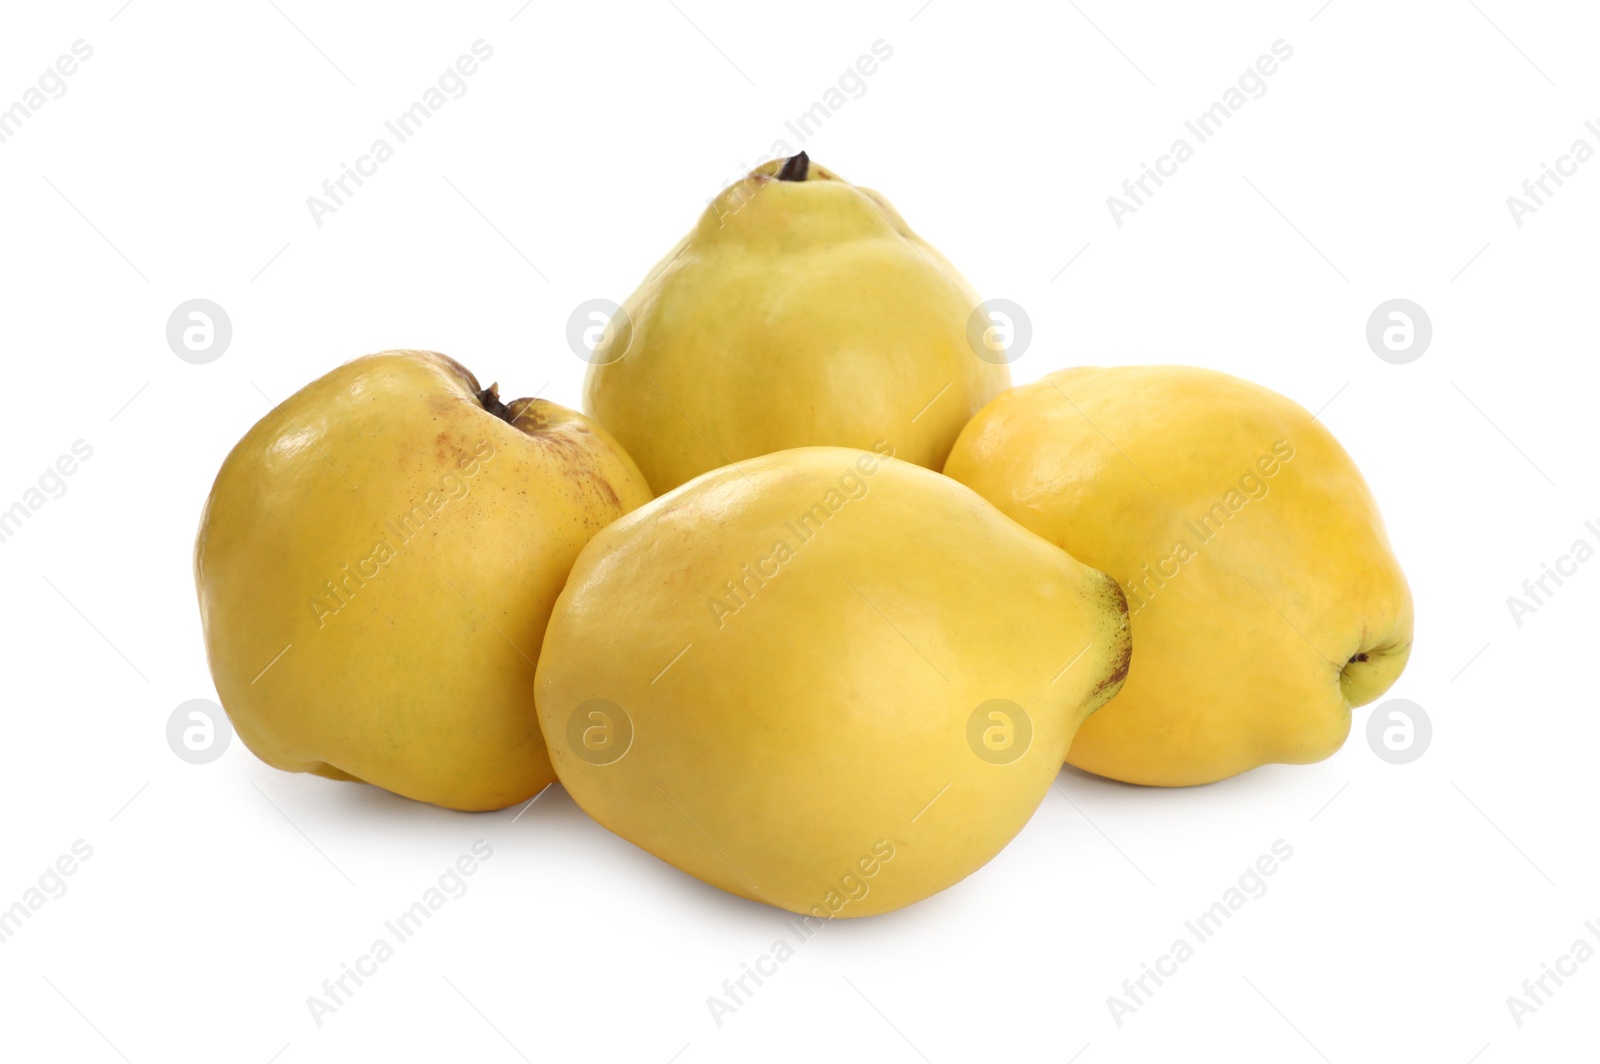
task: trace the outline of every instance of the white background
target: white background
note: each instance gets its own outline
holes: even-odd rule
[[[228,3],[104,0],[75,5],[7,5],[0,17],[0,106],[9,105],[80,38],[95,54],[0,150],[0,289],[6,388],[0,507],[11,505],[79,438],[95,453],[0,551],[5,696],[0,761],[0,907],[17,900],[78,838],[94,848],[67,886],[0,949],[0,1057],[86,1061],[586,1060],[1016,1060],[1533,1061],[1593,1057],[1600,962],[1589,962],[1518,1028],[1505,1000],[1600,922],[1594,817],[1597,720],[1592,669],[1600,563],[1587,564],[1518,628],[1505,601],[1600,519],[1594,472],[1596,159],[1517,227],[1505,201],[1600,119],[1595,13],[1579,5],[1450,2],[1151,5],[921,2],[768,4],[681,0],[618,5]],[[879,189],[986,294],[1027,307],[1034,341],[1013,368],[1019,382],[1074,363],[1190,362],[1249,376],[1318,411],[1370,478],[1417,599],[1416,650],[1391,696],[1415,700],[1434,721],[1432,747],[1404,767],[1374,756],[1359,709],[1346,748],[1317,766],[1270,766],[1206,788],[1137,790],[1066,770],[1022,835],[960,886],[897,914],[827,926],[719,1028],[705,1000],[771,946],[787,914],[720,894],[608,834],[554,787],[526,812],[462,815],[262,765],[238,741],[207,767],[175,758],[163,730],[179,702],[212,697],[190,573],[193,531],[212,476],[230,445],[276,401],[350,356],[402,345],[445,350],[506,391],[578,404],[582,364],[565,345],[566,316],[583,299],[624,297],[726,181],[796,136],[785,129],[881,38],[894,54],[804,147],[847,179]],[[319,1028],[305,1003],[480,837],[494,856],[447,907]],[[481,37],[495,53],[423,130],[319,228],[305,203]],[[1281,38],[1294,56],[1139,212],[1114,225],[1105,202]],[[1269,886],[1119,1027],[1106,1004],[1279,838],[1294,848]],[[1408,366],[1380,362],[1363,338],[1371,309],[1394,296],[1417,300],[1433,319],[1433,345]],[[232,346],[209,366],[180,362],[164,340],[171,309],[196,296],[221,303],[233,321]]]

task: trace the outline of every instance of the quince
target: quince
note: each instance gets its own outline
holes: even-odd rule
[[[432,352],[392,351],[353,360],[295,393],[258,422],[228,454],[205,506],[195,550],[195,575],[210,666],[220,699],[241,739],[262,760],[280,769],[369,782],[414,799],[462,810],[493,810],[527,799],[554,779],[533,706],[536,660],[550,610],[580,549],[599,528],[651,498],[641,474],[615,441],[581,415],[539,399],[501,400],[454,360]]]
[[[585,386],[585,409],[619,439],[659,494],[719,465],[779,450],[815,444],[868,448],[892,440],[898,457],[937,470],[966,420],[1011,382],[1003,357],[979,357],[967,334],[981,300],[941,254],[917,236],[880,194],[848,183],[802,154],[762,165],[718,195],[689,234],[653,269],[604,332],[596,349],[612,361],[591,363]]]
[[[536,701],[557,774],[573,798],[602,825],[684,871],[731,893],[823,919],[886,912],[941,891],[984,865],[1023,826],[1043,798],[1078,727],[1123,682],[1130,651],[1124,599],[1115,582],[1015,523],[955,480],[879,453],[819,446],[778,452],[707,473],[601,530],[579,556],[546,632]]]
[[[1390,547],[1377,504],[1353,461],[1327,429],[1300,406],[1266,388],[1217,372],[1182,365],[1068,369],[1003,395],[978,415],[959,438],[944,469],[1025,526],[1120,581],[1128,599],[1137,657],[1121,694],[1080,729],[1067,760],[1091,772],[1139,784],[1184,785],[1216,781],[1268,762],[1310,763],[1330,756],[1348,736],[1352,710],[1381,696],[1403,671],[1413,642],[1413,605],[1406,579]]]

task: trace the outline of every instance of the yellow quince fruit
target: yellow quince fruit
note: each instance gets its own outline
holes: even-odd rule
[[[584,406],[636,459],[654,491],[664,492],[710,469],[773,451],[811,445],[838,445],[869,449],[887,440],[902,459],[937,470],[967,419],[1011,383],[1004,350],[997,350],[977,294],[946,259],[914,233],[880,194],[847,182],[802,154],[760,166],[719,194],[690,233],[653,269],[601,335],[586,378]]]
[[[204,508],[193,560],[206,645],[215,685],[235,730],[257,757],[280,769],[369,782],[411,798],[465,811],[497,809],[531,797],[554,779],[533,706],[535,665],[551,608],[580,549],[599,528],[651,498],[642,476],[616,442],[582,415],[536,398],[504,403],[455,360],[429,351],[392,351],[352,360],[287,398],[252,428],[226,458]]]
[[[580,554],[547,629],[536,701],[557,774],[574,799],[605,827],[688,873],[731,893],[822,919],[889,912],[949,887],[982,866],[1021,828],[1044,797],[1079,724],[1118,689],[1131,654],[1123,597],[1115,582],[1023,528],[954,480],[880,453],[819,446],[778,452],[707,473],[602,530]]]
[[[1183,365],[1067,369],[1005,394],[980,413],[960,436],[944,469],[1033,531],[1119,580],[1127,596],[1137,656],[1121,694],[1080,729],[1067,760],[1093,773],[1139,784],[1186,785],[1216,781],[1268,762],[1310,763],[1331,755],[1347,738],[1352,708],[1373,701],[1396,682],[1413,644],[1413,605],[1406,579],[1391,550],[1376,502],[1352,460],[1325,427],[1297,404],[1265,388],[1221,373]]]

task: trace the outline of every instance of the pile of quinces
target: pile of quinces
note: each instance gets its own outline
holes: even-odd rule
[[[541,399],[505,400],[446,355],[394,350],[349,361],[277,405],[228,454],[204,509],[194,560],[206,645],[217,691],[240,737],[268,765],[376,786],[455,810],[494,810],[527,801],[557,779],[598,823],[684,871],[732,893],[817,917],[869,915],[902,907],[955,884],[990,860],[1027,822],[1065,762],[1109,778],[1151,786],[1204,785],[1270,762],[1308,763],[1330,756],[1348,735],[1352,708],[1378,698],[1401,674],[1412,642],[1413,604],[1372,495],[1346,451],[1306,409],[1266,388],[1211,370],[1171,365],[1068,368],[1015,388],[977,293],[878,193],[850,184],[802,155],[764,165],[726,190],[646,278],[595,344],[580,414]]]

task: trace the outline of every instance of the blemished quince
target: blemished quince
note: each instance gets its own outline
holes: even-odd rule
[[[774,453],[707,473],[602,530],[580,554],[547,629],[538,690],[539,713],[558,776],[574,799],[601,824],[658,857],[725,891],[821,919],[869,915],[897,909],[952,885],[984,865],[1023,826],[1045,795],[1079,723],[1117,691],[1130,654],[1124,598],[1112,580],[1016,524],[963,485],[911,463],[856,449],[817,447]]]
[[[866,449],[891,440],[899,458],[938,470],[965,421],[1011,382],[1004,351],[997,351],[985,317],[969,340],[980,298],[943,255],[918,237],[879,193],[849,183],[801,154],[764,164],[723,191],[704,211],[694,229],[652,270],[600,337],[586,378],[584,408],[624,444],[657,494],[730,462],[788,448],[833,444]]]
[[[1071,765],[1139,785],[1188,785],[1216,781],[1266,763],[1310,763],[1338,750],[1350,729],[1351,709],[1380,697],[1402,673],[1412,645],[1414,603],[1371,493],[1350,457],[1327,429],[1301,406],[1265,388],[1221,373],[1184,365],[1067,369],[1005,394],[979,414],[958,439],[944,470],[1033,531],[1119,580],[1127,596],[1136,654],[1122,693],[1082,727],[1068,753]]]
[[[599,528],[651,498],[642,476],[617,443],[584,416],[539,398],[503,403],[453,359],[427,351],[391,351],[350,361],[290,396],[253,427],[227,456],[205,505],[195,549],[195,574],[208,656],[217,691],[237,733],[258,757],[277,768],[371,783],[414,799],[463,810],[494,810],[531,797],[554,779],[534,708],[535,664],[551,608],[580,549]]]

